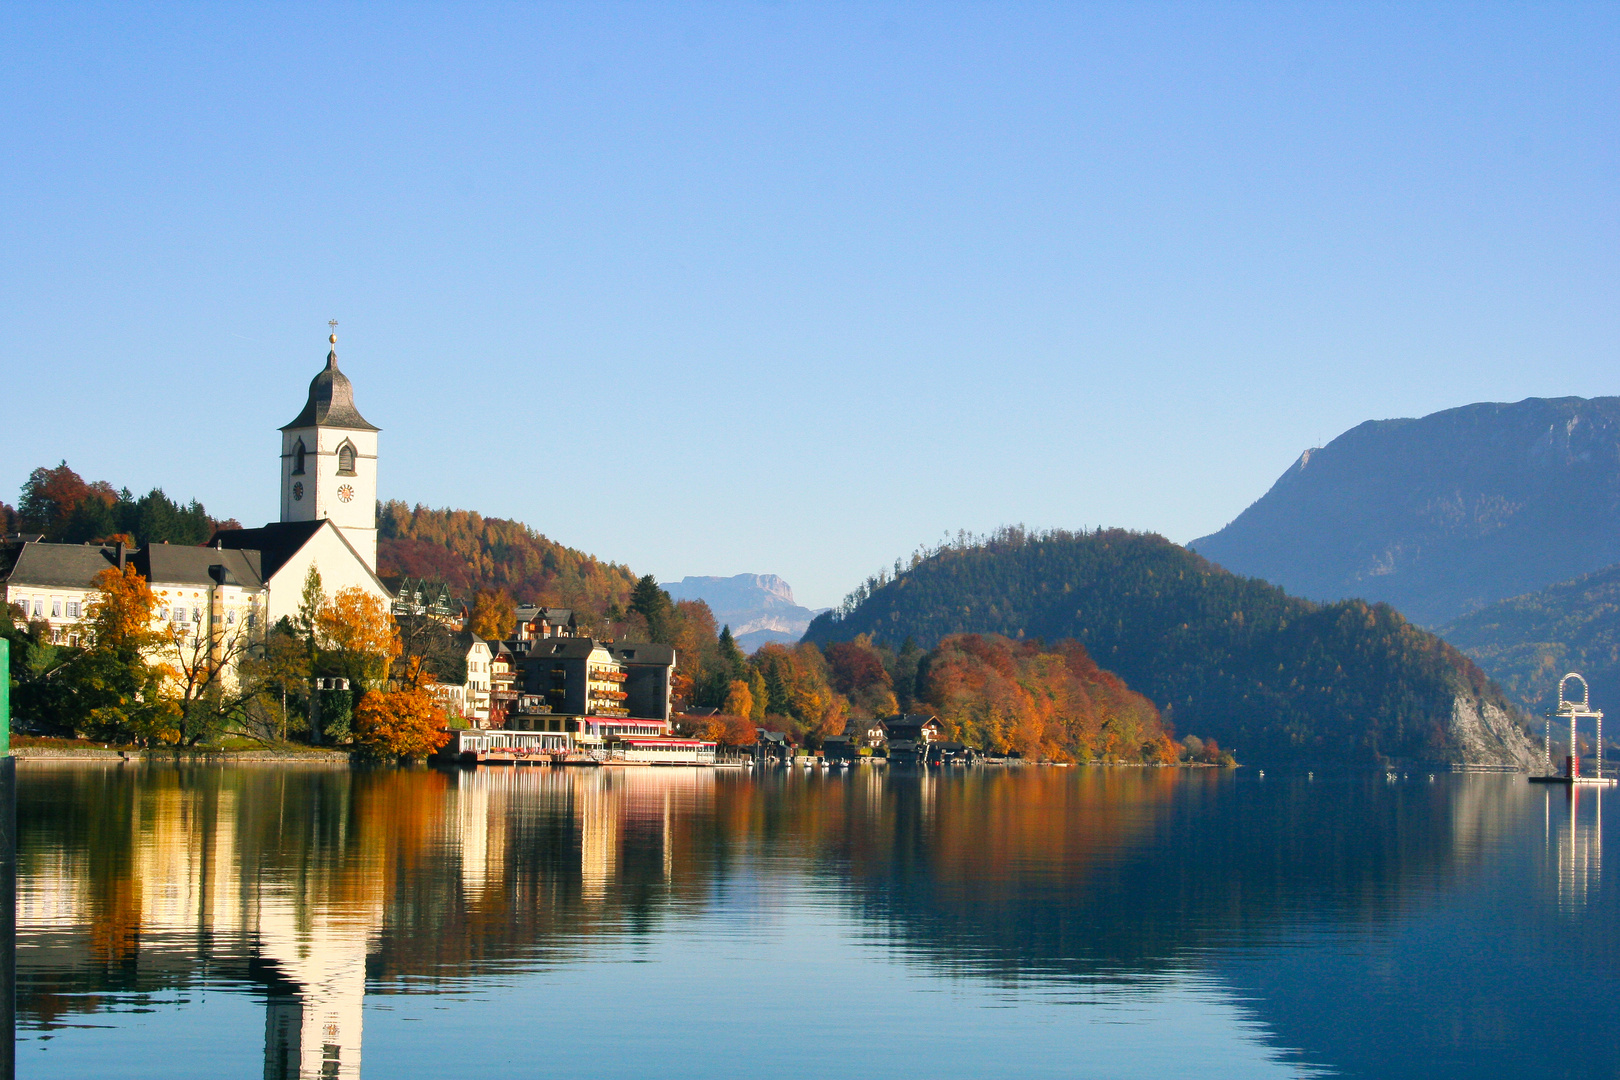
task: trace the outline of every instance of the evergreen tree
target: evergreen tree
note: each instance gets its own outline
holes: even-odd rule
[[[630,610],[643,616],[647,624],[650,640],[659,643],[670,643],[672,636],[672,615],[673,605],[669,594],[660,587],[651,573],[639,578],[631,594]]]

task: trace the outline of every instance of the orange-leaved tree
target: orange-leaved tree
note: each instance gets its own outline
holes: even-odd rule
[[[443,730],[449,722],[444,709],[438,700],[425,689],[407,689],[395,691],[370,691],[363,696],[355,710],[355,734],[359,744],[375,756],[383,758],[424,758],[445,744],[450,736]],[[420,682],[413,670],[407,685]],[[413,658],[410,667],[419,667],[420,661]]]
[[[385,679],[391,662],[402,650],[398,629],[386,603],[381,598],[355,585],[338,591],[335,596],[323,599],[315,616],[315,636],[320,648],[329,655],[329,666],[350,679],[358,689],[377,686]]]
[[[92,637],[88,647],[65,666],[58,681],[75,729],[99,738],[131,739],[146,745],[176,742],[180,736],[180,710],[162,696],[163,673],[147,662],[142,651],[154,642],[150,624],[155,598],[143,576],[131,565],[103,570],[96,578],[97,592],[88,609]]]
[[[734,680],[729,689],[722,712],[727,715],[747,717],[753,712],[753,696],[748,682],[741,680]]]
[[[468,623],[468,631],[485,640],[500,641],[509,637],[516,623],[514,599],[503,589],[492,590],[482,589],[475,593]]]
[[[87,610],[95,646],[103,648],[142,648],[152,643],[154,636],[151,629],[152,616],[156,600],[146,580],[130,562],[121,569],[110,567],[95,575],[96,595],[90,600]]]

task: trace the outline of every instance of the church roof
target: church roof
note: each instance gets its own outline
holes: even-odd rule
[[[261,553],[256,550],[228,549],[224,547],[196,547],[185,545],[149,544],[132,555],[136,568],[152,584],[180,584],[206,587],[215,583],[241,586],[250,589],[261,589],[265,583],[260,573]]]
[[[320,426],[372,431],[380,430],[365,420],[358,412],[354,404],[352,383],[339,369],[334,346],[327,356],[327,365],[311,382],[307,401],[301,413],[281,431]]]
[[[228,550],[252,550],[260,553],[260,571],[262,579],[268,581],[327,523],[325,518],[313,521],[272,523],[258,529],[238,529],[217,531],[210,542]]]

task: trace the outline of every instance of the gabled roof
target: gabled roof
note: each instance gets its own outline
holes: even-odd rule
[[[180,584],[207,587],[215,583],[258,589],[264,587],[264,578],[260,570],[260,551],[158,544],[149,544],[135,553],[132,559],[138,571],[152,584]]]
[[[517,620],[524,623],[542,621],[554,626],[577,626],[573,608],[551,608],[534,605],[518,605],[515,610]]]
[[[285,566],[287,562],[325,527],[331,523],[325,518],[313,521],[270,523],[255,529],[218,530],[209,543],[210,547],[216,544],[227,550],[251,550],[260,552],[260,576],[267,583]],[[365,569],[379,589],[391,598],[393,594],[371,569],[338,527],[332,524],[333,532],[354,557]]]
[[[903,732],[907,733],[916,732],[924,728],[943,729],[937,717],[927,714],[905,714],[887,718],[882,721],[882,725],[891,736]]]
[[[254,590],[264,586],[258,551],[195,547],[187,545],[151,544],[127,552],[127,559],[148,582],[155,585],[176,584],[208,587],[216,583],[237,585]],[[32,543],[0,547],[0,578],[14,586],[95,589],[95,576],[117,563],[117,550],[115,546]]]
[[[283,431],[318,426],[373,431],[380,430],[365,420],[358,412],[354,404],[352,384],[338,368],[334,345],[327,358],[326,367],[312,380],[304,409],[293,421],[283,427]]]
[[[224,550],[254,550],[260,552],[260,571],[265,580],[272,578],[326,523],[325,519],[311,521],[271,523],[260,528],[218,531],[210,541],[210,547],[218,543]]]
[[[116,548],[110,546],[30,542],[26,543],[11,543],[0,546],[0,579],[17,586],[58,587],[94,589],[96,575],[116,564]]]

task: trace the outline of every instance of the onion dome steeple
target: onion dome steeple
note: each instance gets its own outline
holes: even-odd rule
[[[339,369],[335,349],[336,336],[334,332],[329,339],[331,346],[325,367],[310,383],[307,402],[299,415],[280,430],[289,430],[319,426],[371,431],[381,430],[366,421],[358,412],[354,404],[352,383]]]

